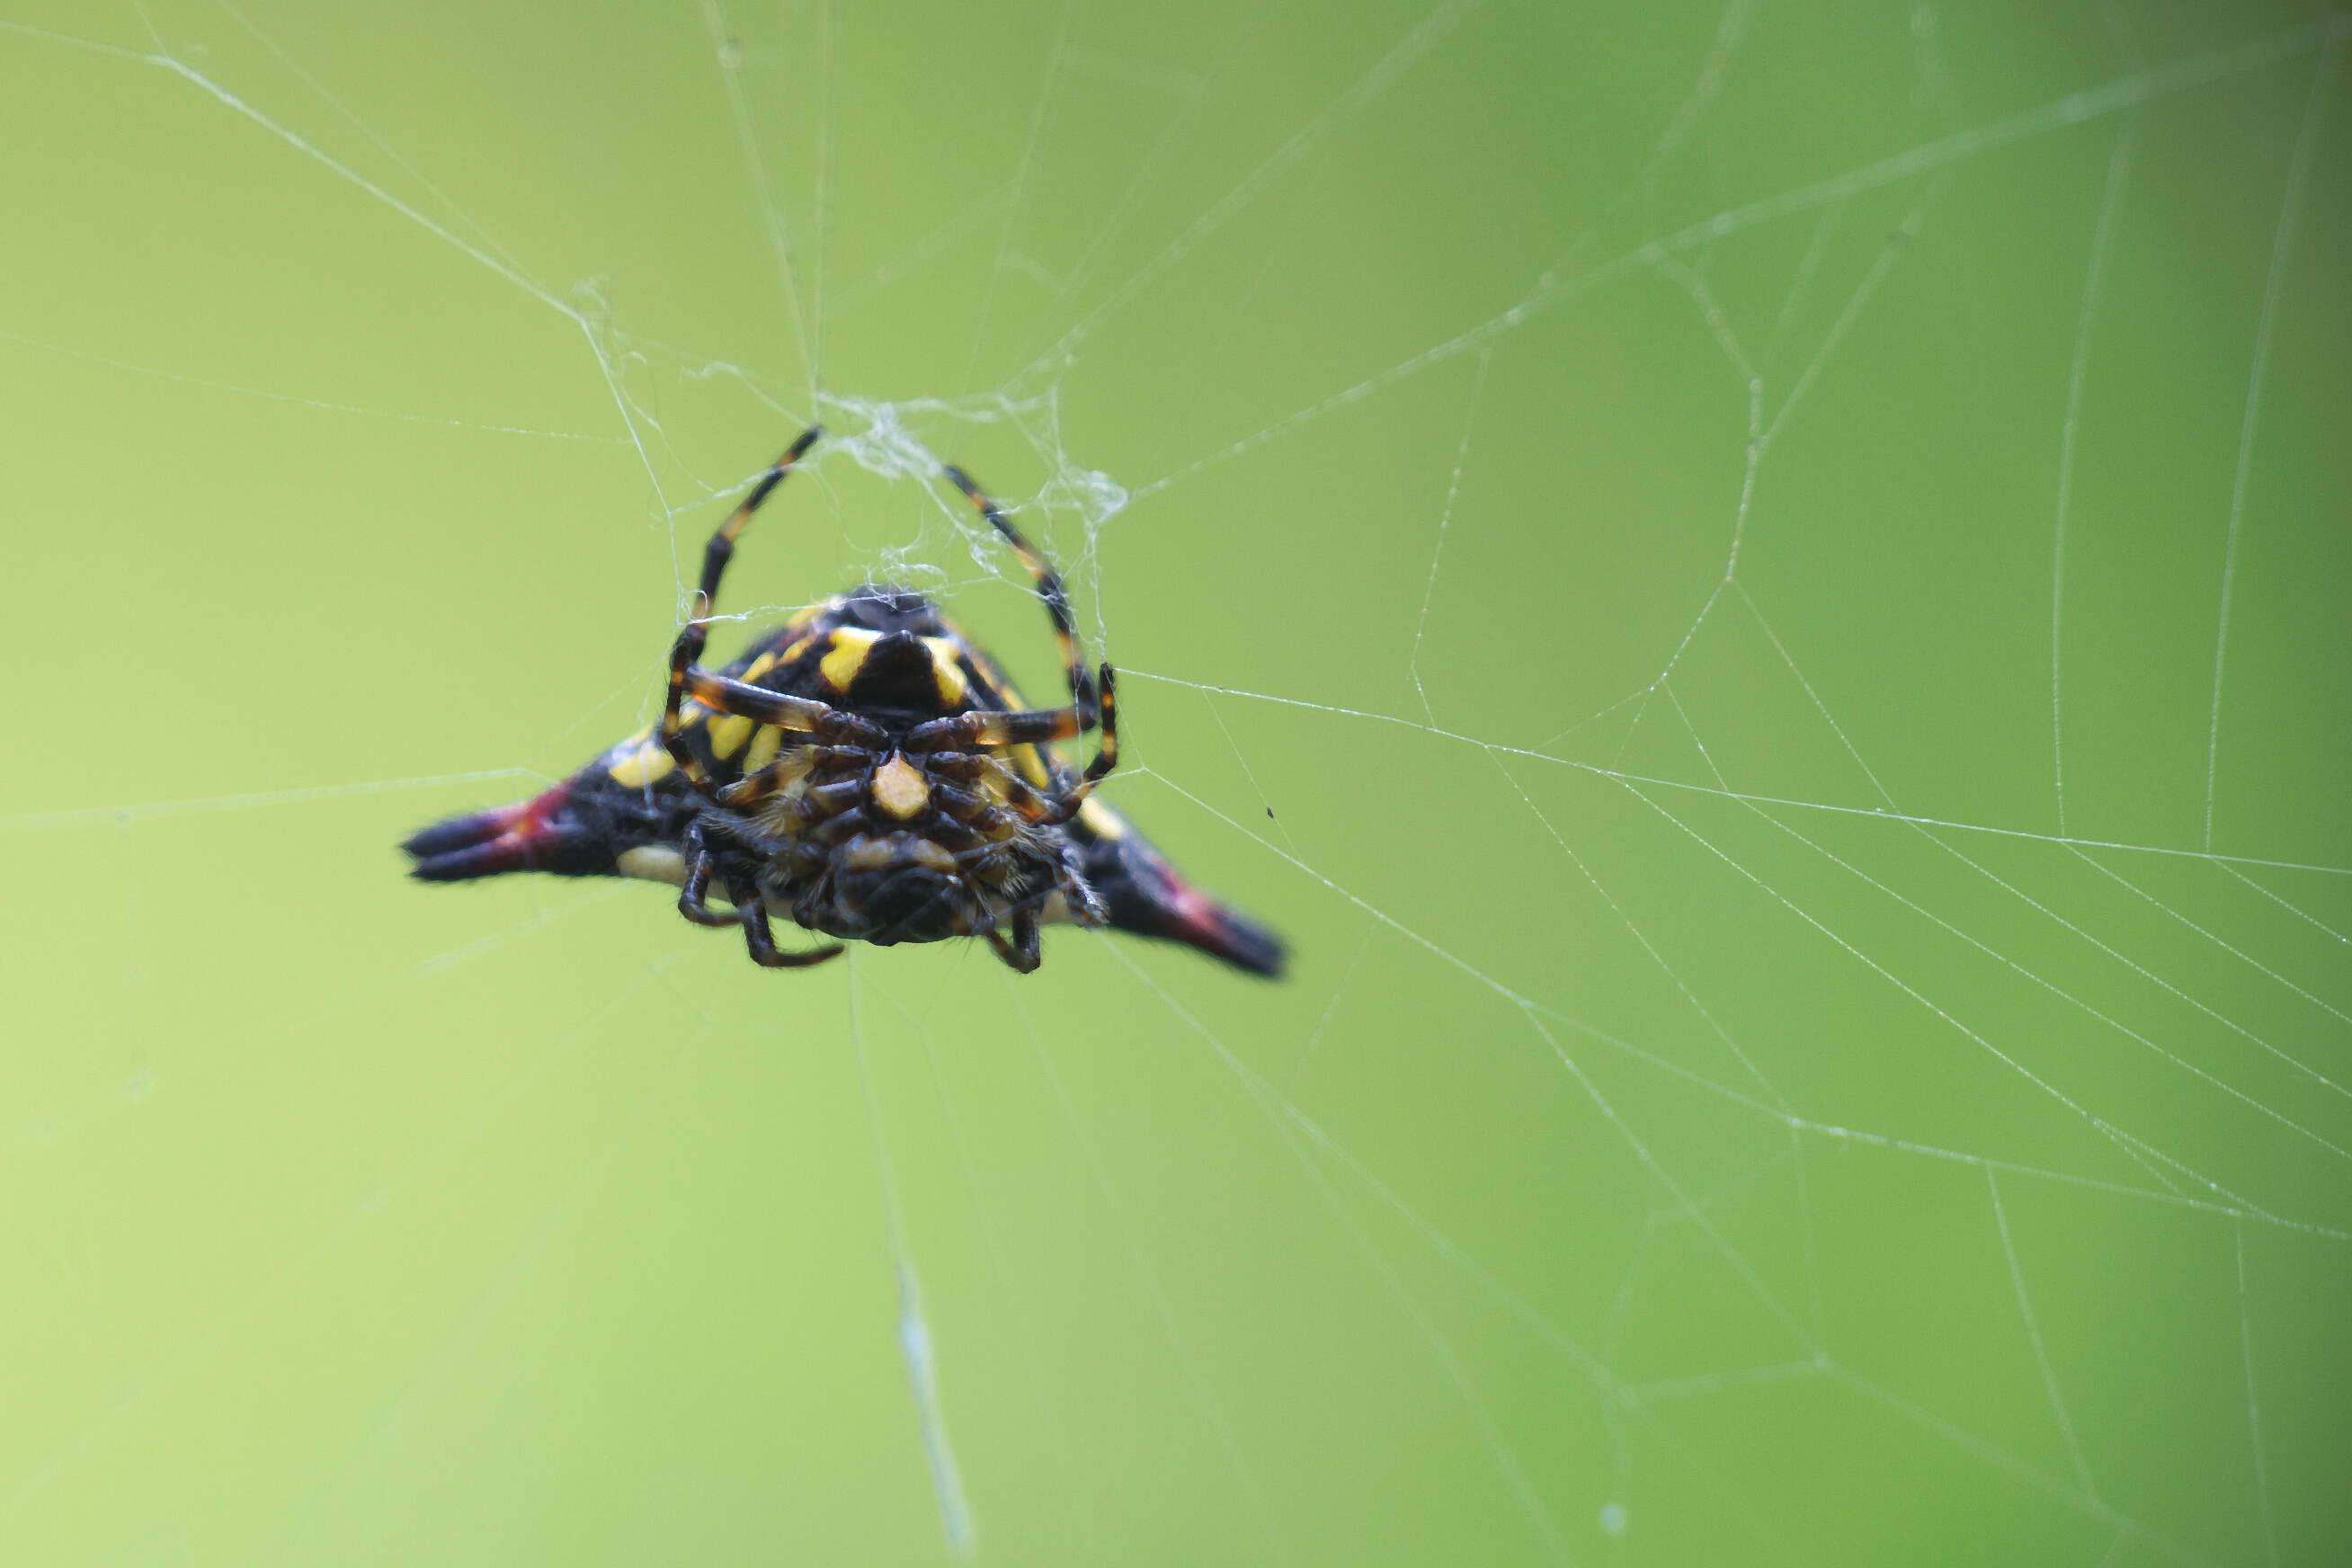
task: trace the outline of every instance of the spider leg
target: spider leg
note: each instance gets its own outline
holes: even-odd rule
[[[1015,911],[1012,917],[1013,937],[1009,940],[993,927],[986,933],[992,947],[1006,964],[1021,973],[1034,973],[1041,962],[1040,923],[1034,910],[1025,907]]]
[[[692,666],[676,668],[677,650],[673,651],[672,682],[661,728],[664,746],[689,783],[711,804],[732,807],[743,803],[733,792],[745,781],[721,787],[708,776],[686,739],[683,721],[676,706],[681,687],[697,700],[716,712],[750,719],[786,731],[811,734],[820,742],[867,747],[887,743],[887,733],[872,721],[812,699],[773,691]],[[790,751],[774,767],[779,773],[794,765]]]
[[[1074,620],[1063,580],[1050,562],[1018,531],[994,501],[959,467],[945,467],[944,476],[956,486],[1013,549],[1033,579],[1051,620],[1076,708],[1091,716],[1097,699],[1077,650]]]
[[[872,830],[873,825],[864,809],[853,805],[830,814],[807,831],[810,842],[818,848],[828,850],[859,835]]]
[[[755,805],[777,794],[818,767],[871,767],[874,752],[866,747],[815,744],[788,745],[774,761],[721,790],[721,805],[739,811]]]
[[[772,690],[696,667],[682,669],[679,683],[685,693],[718,711],[740,716],[789,731],[812,734],[824,740],[884,738],[882,731],[869,721],[835,709],[820,700]]]
[[[1046,710],[1000,710],[977,709],[924,722],[908,731],[901,742],[901,749],[910,754],[1036,743],[1072,738],[1093,727],[1090,718],[1075,706]]]
[[[708,906],[706,899],[714,867],[714,858],[706,852],[692,860],[688,876],[677,900],[678,912],[692,922],[708,927],[722,927],[737,923],[737,916],[714,910]]]
[[[1066,823],[1075,816],[1096,787],[1118,764],[1119,751],[1114,670],[1107,662],[1099,669],[1099,730],[1097,752],[1077,783],[1063,793],[1053,813],[1045,820],[1053,824]]]
[[[839,955],[844,950],[839,944],[802,952],[786,952],[776,947],[763,899],[750,888],[730,888],[730,895],[737,898],[740,921],[751,958],[761,966],[775,968],[803,968],[816,965]]]
[[[707,543],[701,576],[693,598],[689,617],[673,643],[660,732],[664,744],[689,783],[707,798],[717,799],[713,784],[682,738],[681,703],[690,668],[702,653],[707,642],[708,626],[715,596],[739,536],[760,506],[822,433],[820,426],[811,426],[762,476]]]
[[[944,473],[1013,548],[1033,578],[1052,622],[1073,697],[1072,710],[1048,712],[1074,711],[1077,721],[1074,730],[1058,727],[1047,735],[1011,734],[1001,740],[984,732],[974,736],[974,744],[993,745],[1066,738],[1098,726],[1101,732],[1097,752],[1077,783],[1062,795],[1045,822],[1055,825],[1070,820],[1102,778],[1117,766],[1118,753],[1113,668],[1107,661],[1091,682],[1077,651],[1075,626],[1063,579],[1049,561],[1014,526],[1003,512],[962,470],[950,465]],[[1007,730],[1043,726],[1040,714],[1004,714],[1003,718],[1024,722],[1006,725]]]
[[[1075,815],[1100,780],[1118,765],[1118,749],[1114,668],[1107,663],[1099,667],[1099,697],[1097,714],[1090,714],[1075,706],[1058,709],[1005,711],[976,710],[925,722],[908,731],[900,745],[908,753],[930,754],[944,751],[1032,744],[1071,737],[1099,726],[1098,750],[1077,783],[1056,797],[1050,812],[1041,819],[1049,825],[1065,822]]]
[[[856,810],[866,794],[863,780],[850,779],[812,788],[800,799],[798,815],[803,822],[827,824],[840,821],[846,816],[855,816],[861,827],[865,822],[865,813]]]
[[[713,910],[707,904],[707,895],[716,865],[716,854],[707,846],[703,822],[698,819],[688,826],[681,843],[681,852],[689,868],[677,902],[679,913],[692,922],[708,927],[724,927],[738,923],[739,915]]]
[[[931,803],[942,821],[972,828],[992,840],[999,840],[1029,826],[1033,819],[1009,806],[996,805],[977,792],[956,785],[940,784],[931,788]]]
[[[970,784],[987,784],[1003,792],[1008,802],[1034,816],[1042,816],[1053,808],[1050,801],[1000,756],[986,752],[967,753],[936,752],[926,757],[926,771],[938,777]]]
[[[920,724],[908,733],[901,745],[910,753],[1029,744],[1071,737],[1099,726],[1098,750],[1077,783],[1059,796],[1045,822],[1057,823],[1068,820],[1104,776],[1116,768],[1119,755],[1114,669],[1107,663],[1100,667],[1097,713],[1091,716],[1075,706],[1061,709],[1006,711],[976,710]]]

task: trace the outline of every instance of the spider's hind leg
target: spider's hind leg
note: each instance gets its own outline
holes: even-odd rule
[[[1034,910],[1024,907],[1012,915],[1013,936],[1009,941],[1002,931],[992,927],[987,933],[989,942],[997,954],[1006,964],[1021,973],[1034,973],[1041,963],[1040,923]]]
[[[708,907],[709,886],[719,871],[719,856],[726,852],[740,866],[744,851],[722,825],[700,817],[687,826],[680,849],[689,868],[677,904],[681,916],[706,927],[740,926],[751,958],[766,968],[805,968],[835,957],[844,950],[837,945],[808,952],[787,952],[776,947],[763,899],[753,879],[730,868],[722,878],[733,910],[725,913]],[[726,841],[719,850],[710,847],[713,837]]]
[[[699,819],[688,825],[680,849],[688,870],[677,900],[678,912],[688,921],[706,927],[722,927],[737,923],[737,915],[712,910],[707,904],[707,894],[716,868],[717,855],[706,846],[704,824]]]
[[[754,889],[740,886],[730,889],[730,895],[736,897],[749,954],[761,966],[774,968],[804,968],[819,964],[839,955],[845,950],[838,943],[809,951],[787,952],[779,949],[774,941],[764,901]]]

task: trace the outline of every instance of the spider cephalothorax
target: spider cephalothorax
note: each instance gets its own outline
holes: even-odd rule
[[[771,911],[824,935],[885,945],[980,935],[1017,971],[1038,966],[1040,922],[1110,925],[1184,942],[1257,973],[1278,973],[1283,945],[1269,931],[1187,884],[1131,826],[1091,794],[1118,761],[1116,686],[1111,667],[1085,668],[1060,577],[974,483],[953,468],[945,473],[1020,555],[1050,614],[1072,700],[1047,710],[1025,708],[994,663],[915,592],[866,585],[804,610],[718,673],[698,666],[716,592],[742,528],[820,433],[811,428],[772,467],[709,542],[691,614],[671,647],[662,720],[530,801],[442,823],[405,843],[421,879],[451,881],[516,869],[643,877],[680,885],[679,910],[698,924],[740,926],[752,958],[772,967],[805,966],[836,955],[839,946],[788,953],[773,942]],[[1092,731],[1100,737],[1094,760],[1074,774],[1051,744]],[[716,887],[731,908],[709,906]]]

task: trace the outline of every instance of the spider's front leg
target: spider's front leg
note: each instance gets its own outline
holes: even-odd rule
[[[782,784],[798,766],[814,766],[825,756],[841,756],[887,743],[887,733],[873,721],[813,699],[771,690],[684,662],[689,656],[685,631],[673,647],[671,677],[659,731],[662,742],[682,774],[711,805],[735,810]],[[814,746],[797,742],[760,773],[722,787],[710,779],[687,741],[680,709],[686,694],[716,712],[751,720],[757,724],[812,737]],[[804,750],[817,753],[804,760],[796,753]]]
[[[1099,730],[1097,752],[1078,782],[1062,795],[1048,822],[1058,825],[1071,820],[1103,778],[1117,767],[1119,752],[1114,668],[1107,662],[1099,666],[1097,695],[1099,716]]]
[[[1062,577],[1045,556],[1013,523],[1002,509],[961,468],[949,465],[943,474],[1009,543],[1034,581],[1038,595],[1049,616],[1076,710],[1090,721],[1097,703],[1078,649],[1074,618]]]
[[[1076,704],[1059,709],[1003,711],[975,710],[919,724],[907,734],[902,748],[912,754],[1042,743],[1073,737],[1097,727],[1097,718]],[[1066,822],[1075,816],[1100,780],[1117,766],[1119,754],[1115,672],[1107,662],[1097,671],[1098,742],[1097,753],[1076,784],[1057,797],[1041,822],[1049,826]]]
[[[673,642],[659,733],[665,747],[677,763],[684,777],[706,798],[717,802],[717,790],[684,741],[680,707],[692,668],[706,646],[709,623],[716,595],[737,540],[757,510],[823,432],[813,425],[769,468],[706,544],[702,573],[692,600],[689,616]]]

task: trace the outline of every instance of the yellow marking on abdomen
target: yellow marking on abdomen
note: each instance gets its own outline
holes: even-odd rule
[[[847,692],[882,634],[866,628],[845,626],[832,630],[830,649],[820,661],[819,674],[834,690]],[[960,666],[961,646],[950,637],[920,637],[930,658],[935,686],[943,709],[953,710],[964,705],[969,685]]]
[[[846,693],[871,649],[879,639],[879,634],[868,629],[845,626],[835,628],[831,635],[831,649],[820,661],[819,671],[822,678],[835,690]]]
[[[964,702],[968,688],[966,679],[959,663],[961,647],[952,638],[927,637],[921,638],[931,658],[935,681],[943,707],[949,710],[958,709]]]
[[[675,760],[664,747],[657,742],[648,740],[639,744],[635,751],[608,767],[608,774],[615,782],[626,787],[636,788],[647,786],[667,775],[677,765]]]
[[[753,735],[744,757],[742,770],[747,774],[758,772],[772,761],[778,751],[784,732],[774,726],[760,726]]]
[[[779,663],[777,655],[771,653],[761,653],[738,678],[747,683],[756,683],[760,678],[774,668]]]
[[[707,726],[707,732],[714,757],[720,760],[727,760],[742,748],[755,726],[755,721],[744,715],[729,714],[712,719]]]

